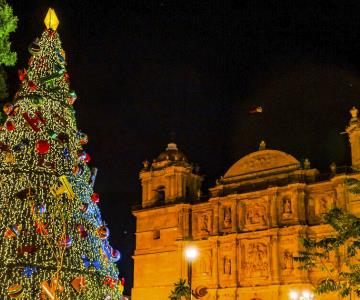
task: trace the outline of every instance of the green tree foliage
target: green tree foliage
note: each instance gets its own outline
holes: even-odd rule
[[[17,26],[18,18],[13,15],[13,11],[11,7],[7,4],[6,0],[0,0],[0,100],[8,97],[6,82],[6,74],[3,66],[12,66],[16,63],[17,57],[16,53],[11,51],[11,43],[9,39],[10,34],[16,30]]]
[[[170,295],[169,298],[171,300],[180,300],[184,299],[189,300],[191,297],[191,291],[189,285],[188,286],[185,279],[180,279],[179,282],[175,283],[174,286],[174,290],[172,290]]]
[[[315,292],[319,294],[337,291],[343,297],[348,296],[351,292],[355,292],[360,297],[360,264],[358,259],[360,246],[360,218],[357,217],[339,208],[333,208],[323,217],[325,222],[331,226],[334,230],[334,235],[317,240],[305,238],[302,238],[301,241],[304,247],[304,251],[300,251],[298,257],[294,257],[295,261],[302,263],[300,269],[306,270],[319,269],[327,274],[326,279],[316,286]],[[360,194],[360,181],[352,178],[345,181],[350,192],[356,194]],[[336,267],[328,262],[330,257],[337,263]]]
[[[1,104],[4,104],[4,102],[3,100],[7,98],[9,95],[8,96],[7,81],[7,74],[4,67],[2,66],[0,66],[0,101],[2,101],[3,103]],[[0,115],[0,124],[3,124],[5,120],[5,116],[2,112]]]

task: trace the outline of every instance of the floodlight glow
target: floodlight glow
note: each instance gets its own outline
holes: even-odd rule
[[[193,261],[198,255],[198,249],[196,247],[190,246],[185,249],[185,254],[186,258],[190,261]]]
[[[291,300],[295,300],[298,299],[298,293],[295,291],[291,291],[289,294]]]
[[[305,292],[304,290],[303,295],[305,298],[305,299],[309,299],[310,297],[310,292],[306,291]]]

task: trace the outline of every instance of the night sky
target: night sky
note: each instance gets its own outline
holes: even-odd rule
[[[226,1],[182,1],[131,1],[111,0],[36,1],[8,0],[19,18],[18,31],[12,36],[13,48],[19,53],[17,66],[9,70],[9,83],[12,96],[18,87],[17,69],[27,66],[29,43],[42,33],[44,17],[49,6],[54,6],[60,20],[59,32],[66,52],[72,86],[77,92],[78,100],[75,104],[79,128],[88,134],[90,141],[86,148],[92,157],[91,165],[99,168],[95,189],[101,196],[100,207],[111,231],[110,239],[113,246],[121,250],[123,257],[119,264],[121,275],[127,278],[127,290],[132,286],[132,258],[134,243],[135,224],[130,207],[140,201],[141,190],[138,175],[144,159],[152,160],[164,149],[175,131],[175,141],[190,160],[200,165],[201,173],[205,175],[204,192],[239,158],[257,149],[260,141],[264,138],[268,147],[285,151],[300,159],[309,158],[313,166],[326,173],[331,162],[348,166],[350,159],[349,146],[345,135],[341,135],[350,117],[348,110],[354,105],[360,105],[360,4],[352,4],[359,1],[309,1],[272,1],[239,1],[236,8]],[[263,107],[263,114],[249,114],[249,110],[259,105]]]

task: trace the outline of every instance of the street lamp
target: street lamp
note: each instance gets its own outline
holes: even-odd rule
[[[314,295],[309,291],[306,290],[299,293],[296,291],[291,291],[289,294],[290,299],[293,300],[312,300],[314,299]]]
[[[190,299],[192,299],[192,263],[196,258],[198,255],[198,248],[197,248],[193,246],[189,246],[185,248],[185,256],[187,260],[188,264],[188,282],[190,289]]]

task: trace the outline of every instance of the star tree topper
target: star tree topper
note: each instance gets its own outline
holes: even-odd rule
[[[59,21],[56,14],[54,9],[53,8],[49,8],[49,9],[44,20],[45,25],[47,29],[51,29],[55,31],[56,31],[57,28],[59,24]]]

